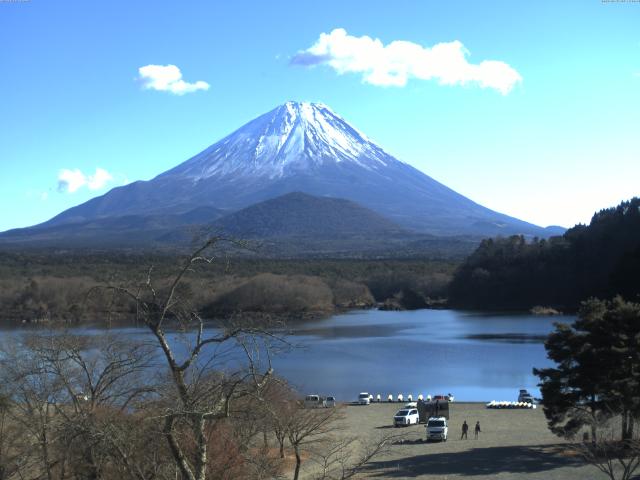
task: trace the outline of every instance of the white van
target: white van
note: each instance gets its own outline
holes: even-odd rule
[[[426,437],[427,441],[436,440],[440,440],[446,442],[448,435],[448,423],[446,417],[430,417],[427,422],[426,429]]]
[[[307,395],[304,400],[304,407],[307,408],[316,408],[323,407],[324,405],[324,401],[319,395],[311,394],[312,395]]]
[[[371,402],[371,397],[369,393],[367,392],[361,392],[358,397],[358,403],[361,405],[369,405]]]

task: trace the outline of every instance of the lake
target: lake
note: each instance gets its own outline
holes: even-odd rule
[[[541,396],[531,368],[550,366],[542,342],[557,321],[572,322],[574,317],[544,317],[525,314],[493,314],[446,310],[391,311],[365,310],[295,325],[289,340],[296,347],[272,359],[276,374],[285,378],[303,394],[333,395],[342,401],[355,400],[359,392],[366,391],[374,395],[380,394],[385,399],[390,395],[431,395],[452,393],[459,401],[517,400],[518,389],[526,388],[536,397]],[[111,333],[142,339],[152,339],[145,328],[112,328]],[[104,328],[80,327],[70,330],[77,334],[99,335],[105,333]],[[21,329],[4,331],[4,336],[19,334]]]
[[[492,314],[445,310],[387,311],[370,310],[355,312],[297,326],[293,340],[305,347],[274,360],[276,372],[288,379],[304,393],[333,394],[341,400],[354,400],[360,391],[383,395],[412,394],[415,400],[419,395],[452,393],[458,401],[516,400],[519,388],[526,388],[536,397],[540,396],[537,378],[532,373],[532,367],[544,367],[552,364],[546,357],[542,339],[553,329],[553,322],[573,322],[573,317],[545,317],[522,314]]]

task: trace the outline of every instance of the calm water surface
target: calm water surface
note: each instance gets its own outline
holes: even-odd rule
[[[571,322],[573,317],[545,317],[511,314],[485,314],[448,310],[427,310],[392,312],[370,310],[342,315],[300,326],[293,340],[305,347],[275,360],[276,370],[295,384],[301,391],[309,393],[332,394],[343,400],[353,400],[361,390],[384,396],[399,393],[417,395],[452,393],[457,399],[471,401],[516,400],[519,388],[526,388],[536,396],[540,396],[531,368],[551,365],[544,350],[543,339],[553,328],[554,321]]]
[[[535,397],[540,395],[531,368],[551,365],[544,350],[543,339],[553,328],[554,321],[571,322],[574,317],[537,317],[532,315],[475,313],[450,310],[426,310],[393,312],[370,310],[351,313],[297,325],[289,338],[295,348],[274,358],[273,363],[276,373],[287,379],[302,393],[316,393],[335,396],[340,400],[355,400],[359,392],[364,391],[386,398],[389,394],[419,395],[452,393],[458,401],[516,400],[519,388],[527,388]],[[116,328],[110,332],[151,340],[150,334],[142,328]],[[74,333],[103,334],[102,329],[85,327],[74,329]],[[3,336],[19,334],[19,330],[3,331]]]

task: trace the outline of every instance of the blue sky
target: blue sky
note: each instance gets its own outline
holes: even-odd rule
[[[0,231],[35,224],[124,182],[151,178],[185,160],[253,118],[288,100],[322,101],[400,159],[485,206],[542,225],[588,222],[593,212],[640,193],[640,3],[604,2],[599,0],[518,2],[432,1],[269,2],[141,1],[0,1]],[[345,60],[338,57],[345,44],[334,41],[329,57],[321,55],[321,36],[340,28],[344,29],[347,40],[378,39],[383,47],[400,40],[411,43],[394,45],[403,51],[393,58],[407,78],[372,79],[367,62],[379,62],[374,50],[358,50]],[[438,44],[455,45],[459,42],[469,52],[465,60],[475,68],[484,61],[496,61],[497,71],[477,79],[471,69],[451,85],[441,84],[452,69],[447,62],[433,74],[420,73]],[[176,65],[185,83],[164,84],[165,91],[150,88],[138,69],[150,65]],[[316,53],[313,66],[291,65],[299,52]],[[68,182],[58,189],[60,175]]]

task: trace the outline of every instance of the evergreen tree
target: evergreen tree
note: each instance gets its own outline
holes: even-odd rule
[[[533,239],[528,242],[521,236],[484,240],[473,254],[466,259],[456,272],[449,289],[449,298],[452,305],[467,308],[513,309],[529,309],[537,305],[551,306],[564,311],[576,311],[583,299],[591,297],[610,298],[619,293],[632,300],[639,299],[640,289],[640,198],[634,198],[614,208],[603,210],[595,214],[589,226],[578,225],[570,229],[561,237],[552,237],[547,240]]]
[[[572,325],[558,324],[545,343],[548,357],[556,363],[556,368],[534,369],[534,374],[539,376],[545,415],[551,430],[560,436],[571,437],[586,425],[592,429],[592,439],[596,438],[596,427],[604,418],[617,416],[621,418],[621,440],[633,439],[633,426],[640,416],[640,304],[624,301],[620,296],[611,301],[591,299],[582,303],[578,319]]]

